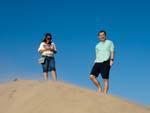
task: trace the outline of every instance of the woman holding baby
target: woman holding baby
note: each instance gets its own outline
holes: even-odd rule
[[[57,52],[55,44],[52,42],[52,35],[50,33],[46,33],[46,34],[42,42],[41,43],[39,48],[38,51],[41,55],[44,60],[41,64],[42,64],[43,72],[44,76],[44,80],[48,80],[48,72],[51,72],[52,78],[53,80],[57,80],[57,76],[56,72],[55,61],[54,54],[58,53]]]

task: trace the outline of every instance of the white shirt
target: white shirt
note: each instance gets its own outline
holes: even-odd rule
[[[48,50],[45,51],[40,54],[43,56],[54,57],[54,51]],[[38,52],[41,52],[39,51],[44,49],[46,48],[44,47],[49,45],[44,42],[41,42],[41,43],[38,49]],[[54,43],[52,41],[51,45],[55,48],[54,49],[56,52],[56,47]]]
[[[100,63],[108,60],[108,58],[109,60],[111,56],[111,52],[115,51],[114,50],[114,46],[113,42],[109,40],[105,40],[103,43],[102,41],[97,44],[96,47],[96,58],[95,62],[96,62]]]

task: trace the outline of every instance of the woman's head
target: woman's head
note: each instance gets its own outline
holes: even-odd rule
[[[51,44],[52,39],[52,35],[50,33],[46,33],[45,36],[44,40],[42,41],[48,44]]]

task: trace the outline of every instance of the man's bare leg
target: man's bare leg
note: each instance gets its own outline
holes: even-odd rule
[[[90,75],[90,78],[94,84],[95,84],[98,89],[98,92],[101,93],[102,93],[102,90],[101,86],[99,82],[94,75]]]
[[[44,72],[43,74],[44,76],[44,80],[48,80],[48,72]]]
[[[109,87],[109,80],[107,79],[103,79],[104,83],[104,88],[103,93],[106,94],[107,94]]]
[[[51,71],[52,79],[52,80],[56,81],[57,79],[57,75],[55,70],[53,70]]]

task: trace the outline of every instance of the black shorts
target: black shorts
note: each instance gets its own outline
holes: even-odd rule
[[[105,79],[109,79],[109,76],[110,66],[111,68],[110,64],[110,60],[106,61],[102,62],[104,63],[95,63],[92,69],[91,74],[91,75],[95,75],[93,76],[98,77],[99,74],[101,74],[102,78]]]

